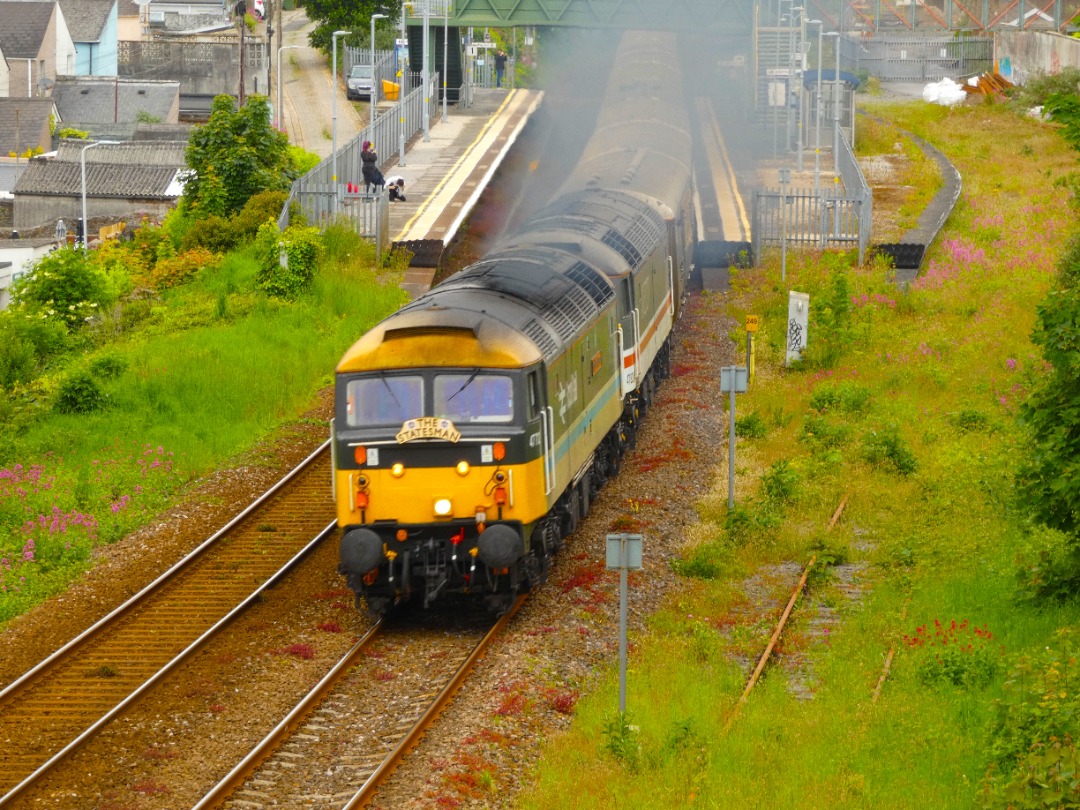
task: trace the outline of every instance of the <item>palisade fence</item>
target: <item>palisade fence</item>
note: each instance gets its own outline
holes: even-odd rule
[[[387,243],[387,200],[383,193],[364,193],[361,154],[363,142],[368,139],[375,144],[379,153],[381,169],[396,162],[407,165],[401,154],[408,141],[422,130],[425,95],[420,78],[416,77],[415,88],[391,107],[377,113],[372,123],[359,134],[338,150],[336,162],[337,182],[334,182],[334,162],[332,154],[293,183],[291,191],[278,219],[279,229],[284,230],[290,223],[290,207],[296,205],[308,223],[323,229],[336,220],[345,219],[362,236],[370,238],[378,237],[377,247],[380,251]],[[429,126],[437,120],[439,112],[438,82],[440,76],[436,73],[430,76],[430,89],[427,94]],[[350,191],[350,185],[359,190]]]
[[[781,246],[824,248],[858,248],[860,264],[864,260],[870,237],[872,220],[872,193],[858,165],[845,133],[841,132],[839,153],[835,160],[841,183],[831,188],[808,189],[789,187],[756,191],[753,200],[753,254],[760,261],[764,248]]]
[[[959,82],[968,77],[994,70],[994,39],[987,36],[968,36],[913,34],[878,34],[870,38],[858,40],[850,55],[845,47],[845,58],[852,56],[855,70],[864,70],[881,81],[928,82],[949,78]]]

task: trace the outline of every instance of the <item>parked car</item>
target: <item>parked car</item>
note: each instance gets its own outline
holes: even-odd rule
[[[371,99],[372,89],[374,85],[374,71],[372,65],[358,64],[351,68],[346,81],[348,99]]]

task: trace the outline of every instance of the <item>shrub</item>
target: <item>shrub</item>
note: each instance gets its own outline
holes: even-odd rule
[[[234,248],[239,241],[237,232],[231,221],[215,214],[209,214],[194,220],[180,239],[180,250],[185,251],[201,248],[216,253],[225,253]]]
[[[800,476],[788,459],[781,459],[774,463],[766,473],[761,476],[761,483],[767,498],[775,503],[789,504],[795,501],[800,480]]]
[[[259,227],[269,220],[276,223],[288,196],[287,191],[267,190],[252,196],[238,213],[233,216],[231,222],[234,235],[238,243],[250,241],[256,237]]]
[[[914,473],[918,467],[917,459],[896,427],[892,425],[880,430],[873,430],[865,437],[864,452],[865,459],[872,464],[879,465],[883,464],[891,466],[895,471],[905,476]]]
[[[122,357],[111,355],[103,355],[91,361],[90,368],[91,373],[96,377],[103,379],[114,379],[120,376],[127,368],[127,361]]]
[[[156,263],[147,280],[154,286],[158,288],[167,288],[179,285],[191,280],[200,272],[206,269],[216,269],[221,263],[222,257],[202,247],[189,250],[176,256],[160,260]]]
[[[693,548],[685,558],[677,558],[672,561],[672,568],[674,572],[684,577],[709,580],[719,578],[723,572],[723,562],[726,556],[726,550],[723,545],[716,543],[706,543]]]
[[[755,411],[745,416],[736,418],[735,425],[735,433],[737,437],[752,439],[758,439],[763,438],[767,435],[768,430],[764,420],[759,413]]]
[[[1031,528],[1026,538],[1025,547],[1017,554],[1018,562],[1017,577],[1021,596],[1035,601],[1050,600],[1062,602],[1073,599],[1080,590],[1080,538],[1074,533],[1057,530],[1038,523]]]
[[[267,222],[260,227],[257,239],[260,267],[257,278],[260,287],[271,296],[289,299],[297,296],[308,286],[314,277],[320,252],[319,232],[317,228],[291,227],[279,234],[276,223]]]
[[[77,329],[103,303],[107,303],[106,284],[101,272],[89,261],[81,249],[62,248],[40,259],[33,272],[16,283],[13,293],[17,304],[39,314],[62,321],[70,329]]]
[[[77,371],[68,375],[60,384],[54,406],[57,411],[63,413],[76,413],[83,414],[100,410],[106,407],[108,400],[107,395],[101,390],[93,376],[87,371]]]
[[[944,623],[935,618],[932,628],[925,624],[918,627],[912,636],[904,635],[904,643],[916,660],[916,670],[919,681],[928,686],[950,685],[967,688],[983,688],[991,682],[998,671],[1002,650],[986,627],[979,628],[964,620],[960,622],[954,620]]]
[[[837,410],[844,413],[859,413],[864,411],[871,398],[870,389],[864,385],[848,380],[837,382],[826,382],[818,386],[810,396],[809,404],[815,411],[824,412],[830,410]]]
[[[847,442],[851,431],[850,427],[817,413],[812,413],[807,415],[799,434],[799,439],[815,447],[822,448],[833,448],[841,446]]]

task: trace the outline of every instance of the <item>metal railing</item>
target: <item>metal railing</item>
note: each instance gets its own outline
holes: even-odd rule
[[[373,122],[337,152],[337,184],[333,180],[333,156],[329,156],[304,175],[293,182],[291,191],[277,222],[283,231],[290,223],[290,207],[296,204],[309,224],[324,228],[340,215],[346,216],[362,236],[374,237],[380,232],[376,225],[379,220],[374,209],[378,204],[385,204],[385,195],[350,193],[349,186],[363,187],[361,151],[364,140],[371,140],[380,150],[380,169],[396,162],[406,164],[403,154],[404,145],[423,128],[424,87],[417,86],[393,106],[377,113]],[[438,74],[432,74],[432,88],[427,94],[429,121],[436,121],[438,114]],[[344,210],[346,197],[350,202],[350,212]],[[380,234],[380,246],[385,244],[385,234]]]
[[[870,238],[872,222],[872,193],[858,165],[845,134],[840,132],[840,148],[835,163],[841,182],[836,188],[782,188],[766,189],[756,192],[753,199],[753,254],[759,258],[766,246],[781,246],[843,249],[858,248],[860,264],[864,259]]]

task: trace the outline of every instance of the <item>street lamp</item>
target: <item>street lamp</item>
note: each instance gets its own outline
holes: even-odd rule
[[[840,46],[841,36],[839,32],[827,32],[824,36],[835,37],[836,64],[834,80],[833,99],[832,97],[833,109],[834,133],[833,153],[834,167],[834,174],[838,163],[839,137],[839,124],[840,116],[839,105],[840,101],[839,92],[840,56]]]
[[[815,110],[815,173],[814,178],[815,198],[819,193],[820,161],[820,108],[822,72],[822,31],[823,25],[821,20],[808,20],[807,25],[818,25],[817,72],[817,90]]]
[[[430,142],[430,136],[429,55],[430,15],[430,5],[433,0],[419,0],[423,5],[423,20],[422,67],[423,99],[422,121],[423,129],[423,142]]]
[[[85,157],[87,150],[102,145],[114,145],[120,143],[117,141],[103,140],[90,143],[82,148],[80,157],[81,171],[81,191],[82,213],[82,245],[84,252],[87,248],[88,242],[87,200],[86,187],[86,178]]]
[[[338,91],[337,80],[337,37],[353,33],[346,30],[339,30],[332,33],[332,89],[333,93],[332,110],[332,182],[334,190],[334,207],[336,215],[339,202],[340,191],[337,182],[337,150],[336,146],[337,102]]]
[[[372,71],[373,93],[374,93],[374,82],[375,52],[375,36],[376,20],[388,18],[386,14],[373,13],[370,18],[370,63],[372,67]],[[372,100],[374,101],[374,94]]]
[[[282,113],[282,88],[281,67],[282,59],[281,54],[283,50],[290,49],[297,49],[304,46],[299,45],[287,45],[277,48],[277,105],[275,109],[275,128],[279,130],[283,129],[284,119]]]

